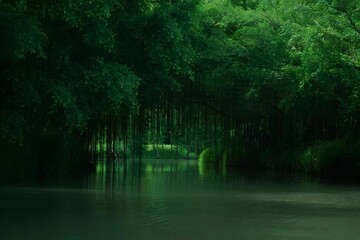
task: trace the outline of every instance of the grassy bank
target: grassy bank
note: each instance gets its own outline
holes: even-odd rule
[[[155,144],[144,145],[144,149],[143,156],[144,158],[153,159],[161,158],[162,159],[181,159],[192,158],[190,159],[196,158],[196,156],[194,152],[188,151],[185,147],[173,145],[165,144],[153,145]]]

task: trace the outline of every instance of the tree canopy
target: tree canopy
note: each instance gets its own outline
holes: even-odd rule
[[[135,145],[166,143],[184,146],[196,152],[210,146],[227,145],[236,150],[231,153],[232,158],[247,153],[246,159],[255,158],[262,151],[268,149],[277,152],[297,146],[308,146],[316,141],[346,138],[355,140],[359,137],[360,87],[360,11],[357,0],[338,1],[334,0],[269,1],[261,0],[175,0],[168,1],[148,0],[79,0],[49,1],[20,0],[16,1],[2,0],[0,6],[0,137],[3,146],[11,145],[25,152],[25,146],[30,146],[31,151],[41,152],[41,146],[33,147],[34,139],[45,139],[53,135],[69,135],[86,150],[93,149],[106,138],[108,150],[112,142],[118,142],[126,153],[135,149]],[[10,155],[3,156],[4,161],[12,161]]]

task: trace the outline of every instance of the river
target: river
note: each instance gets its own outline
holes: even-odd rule
[[[195,160],[144,160],[140,165],[137,161],[129,162],[126,169],[120,164],[108,169],[103,163],[97,166],[96,172],[74,183],[64,182],[53,184],[16,187],[0,187],[0,240],[34,239],[71,240],[111,239],[150,240],[154,239],[183,240],[225,240],[229,239],[250,240],[286,240],[343,240],[360,239],[360,187],[346,185],[326,184],[298,177],[278,176],[271,174],[244,174],[237,171],[219,173],[212,171],[199,170]]]

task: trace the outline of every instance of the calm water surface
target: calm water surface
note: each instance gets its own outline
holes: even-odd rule
[[[135,239],[153,240],[170,239],[189,240],[208,239],[225,240],[229,239],[254,240],[308,239],[325,240],[360,240],[360,188],[352,186],[322,184],[294,178],[266,177],[262,174],[255,176],[247,176],[231,173],[216,173],[209,171],[199,171],[195,160],[144,160],[142,165],[129,163],[126,172],[123,166],[117,166],[109,171],[99,163],[97,172],[76,184],[59,184],[55,187],[0,187],[0,240],[17,239],[57,239],[61,240],[80,239]]]

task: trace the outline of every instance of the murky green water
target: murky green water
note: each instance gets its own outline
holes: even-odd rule
[[[340,185],[326,185],[293,178],[265,177],[261,174],[247,177],[241,174],[227,173],[218,174],[204,171],[199,172],[195,161],[183,160],[146,161],[143,165],[130,164],[126,171],[120,166],[107,173],[100,165],[95,173],[76,185],[51,187],[0,188],[0,240],[17,239],[57,239],[61,240],[80,239],[142,239],[146,240],[177,239],[193,240],[204,239],[224,240],[228,239],[255,240],[308,239],[325,240],[356,240],[360,238],[360,187]]]

